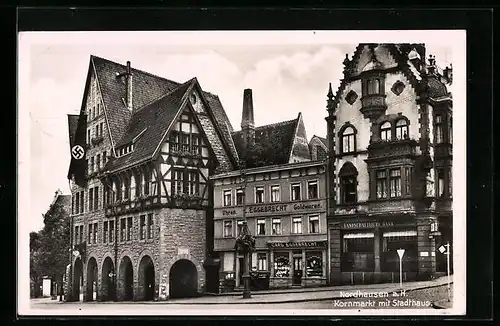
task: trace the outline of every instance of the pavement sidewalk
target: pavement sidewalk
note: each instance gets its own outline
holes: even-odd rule
[[[279,290],[257,291],[253,292],[251,298],[247,299],[243,299],[241,294],[202,296],[203,297],[180,299],[172,299],[164,301],[147,302],[153,304],[217,304],[258,304],[281,303],[321,301],[339,299],[345,299],[340,292],[357,292],[371,294],[375,292],[388,292],[391,296],[393,291],[400,292],[401,290],[399,283],[386,283],[385,284],[351,285],[313,288],[305,289],[291,289]],[[403,283],[403,288],[406,292],[422,289],[446,285],[448,281],[447,277],[442,277],[430,281],[408,282]],[[102,302],[105,304],[115,304],[118,302]],[[138,301],[134,301],[138,303],[145,303]],[[451,283],[453,281],[451,276]]]

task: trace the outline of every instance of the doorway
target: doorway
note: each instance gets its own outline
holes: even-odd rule
[[[170,298],[180,298],[193,297],[197,296],[198,292],[198,273],[195,265],[190,261],[186,259],[179,260],[171,267],[169,277]]]
[[[303,271],[302,270],[302,266],[303,262],[302,257],[294,257],[293,260],[293,268],[292,285],[301,285]]]

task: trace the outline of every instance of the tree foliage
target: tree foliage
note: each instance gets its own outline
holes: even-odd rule
[[[65,268],[69,261],[70,229],[69,211],[67,206],[65,206],[64,201],[57,200],[44,215],[44,228],[38,232],[30,232],[30,278],[35,284],[39,283],[44,276],[49,276],[55,281],[60,282],[65,271]]]

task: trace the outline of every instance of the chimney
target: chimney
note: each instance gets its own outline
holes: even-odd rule
[[[126,76],[126,83],[127,87],[126,102],[127,107],[131,112],[133,109],[133,78],[131,70],[131,66],[130,61],[127,61]]]
[[[254,115],[253,108],[252,89],[245,89],[243,97],[243,106],[241,126],[242,132],[243,141],[246,148],[254,144],[255,140],[255,134]]]

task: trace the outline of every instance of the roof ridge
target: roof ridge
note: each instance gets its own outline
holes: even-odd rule
[[[282,125],[296,122],[298,119],[299,118],[294,118],[296,119],[287,120],[274,123],[269,124],[256,127],[255,126],[256,131],[257,129],[261,129],[270,127],[274,127]],[[232,134],[237,133],[242,131],[240,130],[236,130],[238,131],[233,131]]]
[[[153,77],[159,78],[172,83],[175,84],[180,85],[180,83],[162,76],[154,74],[144,70],[135,68],[132,66],[131,65],[131,69]],[[126,67],[126,66],[118,62],[108,59],[94,55],[91,55],[91,57],[97,58],[102,60],[116,64],[124,67],[125,69]]]

